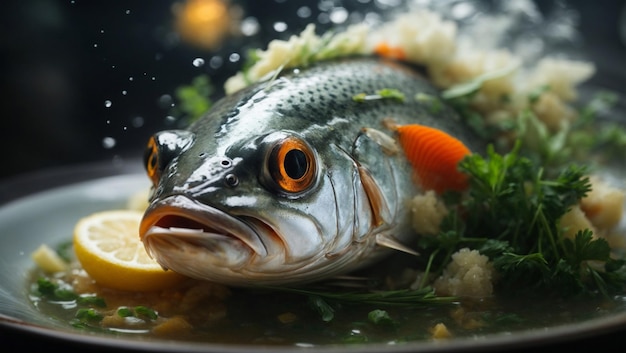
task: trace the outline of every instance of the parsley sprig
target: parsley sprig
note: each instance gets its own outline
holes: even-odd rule
[[[518,153],[520,148],[519,142],[512,151],[503,155],[496,153],[492,147],[488,148],[486,157],[476,154],[469,156],[460,163],[459,169],[470,176],[469,197],[462,200],[443,222],[441,233],[436,237],[422,237],[419,245],[432,255],[429,259],[433,272],[441,271],[453,253],[464,247],[476,249],[490,258],[499,274],[498,287],[504,290],[543,290],[560,294],[607,293],[626,288],[626,268],[623,261],[610,258],[610,245],[602,238],[595,238],[590,230],[580,230],[573,239],[565,238],[558,220],[590,190],[591,186],[584,167],[572,164],[564,168],[557,175],[551,175],[540,166]]]

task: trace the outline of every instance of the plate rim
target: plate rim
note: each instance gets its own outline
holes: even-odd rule
[[[69,344],[125,349],[136,351],[177,352],[298,352],[304,349],[308,352],[333,353],[358,352],[370,353],[379,352],[383,349],[387,352],[468,352],[487,349],[525,348],[568,341],[573,338],[580,339],[607,334],[626,328],[626,310],[581,322],[508,332],[503,332],[467,337],[454,338],[448,341],[440,340],[431,340],[404,342],[394,344],[374,343],[353,345],[343,344],[316,345],[312,347],[240,344],[233,344],[156,339],[144,340],[132,337],[107,336],[99,334],[86,333],[29,322],[0,312],[0,332],[13,330],[31,335],[47,337]],[[113,176],[135,176],[142,171],[137,158],[130,158],[121,162],[101,161],[41,170],[6,180],[0,180],[0,209],[23,198],[30,198],[38,194],[88,181],[104,180]],[[8,195],[3,194],[4,189],[13,191]]]

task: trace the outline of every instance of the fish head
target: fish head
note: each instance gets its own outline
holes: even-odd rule
[[[352,186],[354,173],[346,173],[346,180],[339,182],[330,180],[327,160],[323,161],[319,147],[309,142],[306,137],[296,131],[271,129],[247,137],[218,142],[198,136],[196,131],[176,130],[159,132],[150,139],[145,156],[146,170],[153,182],[153,193],[140,227],[140,236],[149,254],[164,267],[194,278],[241,286],[290,282],[307,282],[322,278],[341,269],[341,261],[329,261],[328,254],[340,247],[347,247],[352,233],[349,226],[338,229],[345,219],[355,219],[338,211],[339,195],[350,195],[354,192],[342,192],[340,185]],[[350,210],[361,211],[350,206]]]

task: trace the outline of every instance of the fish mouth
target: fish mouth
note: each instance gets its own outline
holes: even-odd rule
[[[246,249],[248,254],[252,252],[258,256],[267,256],[268,252],[257,231],[245,222],[220,210],[193,200],[183,195],[174,195],[152,203],[145,213],[140,225],[139,233],[148,253],[165,267],[170,267],[158,260],[168,256],[162,252],[175,248],[187,248],[186,252],[193,251],[220,253],[224,253],[236,249],[241,253]]]

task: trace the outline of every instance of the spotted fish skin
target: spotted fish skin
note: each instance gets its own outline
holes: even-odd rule
[[[453,110],[441,102],[436,109],[429,103],[415,99],[417,93],[438,97],[438,92],[417,71],[396,62],[372,58],[356,58],[317,64],[305,69],[289,71],[272,80],[254,85],[222,99],[202,118],[185,130],[162,131],[154,136],[147,154],[148,172],[154,182],[154,192],[140,228],[140,235],[149,253],[164,267],[192,277],[240,286],[297,284],[316,281],[348,272],[376,261],[390,252],[377,240],[395,238],[399,243],[410,244],[416,236],[410,227],[410,212],[406,203],[422,189],[413,179],[413,170],[402,150],[392,151],[363,132],[365,128],[376,129],[394,139],[396,132],[387,128],[384,122],[390,120],[397,124],[421,124],[439,129],[457,138],[472,149],[476,140]],[[397,89],[405,95],[404,100],[382,98],[360,102],[353,98],[360,93],[371,94],[387,88]]]

